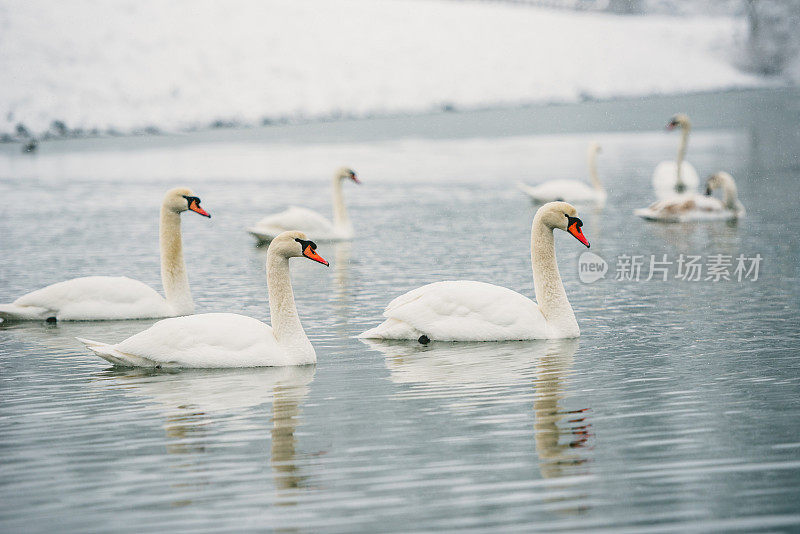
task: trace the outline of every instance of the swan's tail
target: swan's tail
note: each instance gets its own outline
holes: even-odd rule
[[[357,339],[380,339],[381,337],[380,332],[378,326],[368,330],[356,336]]]
[[[516,182],[516,187],[522,192],[529,196],[532,201],[536,203],[541,203],[549,201],[542,197],[540,193],[534,188],[522,182]]]
[[[517,181],[515,185],[521,191],[527,194],[530,194],[530,189],[532,188],[528,185],[520,181]]]
[[[131,367],[149,367],[155,365],[151,362],[148,364],[145,358],[138,357],[123,353],[115,349],[113,345],[101,342],[80,338],[75,338],[81,342],[90,350],[103,359],[116,366]]]
[[[264,228],[260,227],[252,227],[247,229],[248,233],[249,233],[256,238],[259,244],[263,243],[267,243],[274,239],[281,231],[276,232],[271,229]]]
[[[0,318],[5,322],[32,320],[44,320],[48,318],[48,310],[45,308],[34,306],[21,306],[10,303],[8,304],[0,304]]]

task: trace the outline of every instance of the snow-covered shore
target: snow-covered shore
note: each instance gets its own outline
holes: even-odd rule
[[[730,18],[622,17],[548,10],[507,4],[429,0],[245,0],[226,2],[207,0],[74,0],[66,3],[53,0],[0,1],[0,134],[14,134],[19,123],[35,134],[61,129],[124,133],[148,129],[179,130],[221,124],[254,124],[274,120],[421,112],[445,108],[476,108],[540,102],[697,91],[762,85],[766,81],[735,69],[736,37],[741,22]]]

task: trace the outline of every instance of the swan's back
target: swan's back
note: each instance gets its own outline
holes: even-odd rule
[[[292,206],[282,212],[268,216],[262,219],[255,225],[254,229],[272,231],[276,235],[285,231],[297,230],[305,233],[312,237],[315,237],[320,234],[329,234],[334,231],[334,227],[331,221],[314,211],[301,207]]]
[[[547,324],[536,303],[520,294],[504,287],[476,281],[445,281],[425,285],[400,296],[391,301],[383,314],[387,321],[359,336],[365,338],[404,339],[416,339],[423,334],[432,340],[486,341],[517,340],[547,337]]]
[[[519,189],[529,195],[532,200],[543,203],[554,201],[564,201],[577,203],[588,202],[604,202],[606,197],[605,191],[599,190],[586,183],[575,180],[551,180],[535,186],[531,186],[524,184],[518,184]]]
[[[681,222],[711,220],[727,220],[736,218],[744,214],[744,210],[731,210],[719,199],[714,197],[701,195],[682,195],[662,200],[656,201],[647,208],[636,210],[635,214],[645,219],[666,222]]]
[[[677,180],[677,165],[675,161],[663,161],[655,168],[652,178],[652,184],[658,198],[661,199],[666,199],[676,195],[675,187]],[[686,193],[692,193],[696,191],[700,180],[697,172],[692,164],[684,160],[681,167],[683,184],[686,186]]]
[[[152,318],[167,316],[172,313],[163,297],[150,287],[139,281],[124,277],[91,276],[73,279],[53,284],[19,297],[13,304],[18,307],[41,308],[61,320],[102,320]]]
[[[167,367],[186,367],[209,368],[299,365],[314,363],[316,359],[314,355],[298,358],[296,352],[279,345],[270,326],[258,320],[242,315],[227,313],[209,313],[166,319],[114,346],[115,351]]]

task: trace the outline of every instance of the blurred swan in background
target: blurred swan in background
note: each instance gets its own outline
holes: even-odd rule
[[[732,176],[726,172],[720,171],[709,177],[706,183],[706,195],[686,195],[676,196],[670,199],[657,201],[646,208],[635,210],[635,214],[645,219],[663,222],[681,222],[711,220],[735,220],[745,215],[745,208],[738,199],[737,187]],[[714,189],[723,189],[723,200],[711,196]]]
[[[672,130],[677,127],[681,127],[681,136],[676,161],[663,161],[657,165],[652,176],[652,182],[657,198],[665,199],[678,195],[690,193],[697,189],[699,182],[699,176],[693,165],[685,160],[691,126],[691,122],[686,114],[680,113],[672,117],[666,127],[667,130]]]
[[[259,242],[268,242],[284,231],[293,230],[304,232],[311,239],[319,241],[331,241],[352,239],[354,232],[343,200],[342,185],[343,180],[350,180],[357,184],[361,183],[352,169],[346,168],[340,168],[333,178],[333,210],[334,218],[333,222],[316,212],[305,208],[293,206],[282,212],[265,217],[248,230]]]
[[[200,207],[200,199],[188,188],[176,188],[168,191],[163,199],[160,218],[161,277],[166,299],[142,282],[125,277],[94,276],[77,278],[50,285],[22,296],[10,304],[0,304],[0,316],[4,321],[35,320],[60,320],[64,321],[137,319],[167,317],[191,314],[194,310],[183,254],[180,221],[180,213],[189,210],[210,218],[209,214]]]
[[[229,313],[212,313],[186,316],[159,321],[151,327],[117,344],[109,344],[79,338],[91,351],[114,365],[133,367],[168,368],[215,368],[302,365],[316,363],[316,354],[301,325],[295,304],[289,272],[289,257],[305,257],[328,266],[328,262],[316,253],[316,243],[307,240],[303,232],[284,232],[271,242],[266,261],[270,313],[272,326],[247,316]]]
[[[596,142],[591,142],[588,147],[587,155],[588,159],[589,176],[592,183],[591,187],[584,182],[575,180],[551,180],[535,186],[530,186],[523,183],[518,183],[518,188],[529,196],[534,202],[543,203],[554,201],[564,201],[576,204],[592,203],[600,207],[604,206],[607,194],[599,179],[597,171],[597,156],[601,151],[601,146]]]
[[[383,323],[361,334],[359,338],[388,339],[415,339],[423,343],[430,341],[498,341],[579,337],[580,332],[573,310],[567,298],[558,269],[555,254],[553,229],[567,231],[587,247],[589,243],[581,232],[582,223],[575,207],[565,202],[551,202],[539,208],[534,217],[531,230],[531,256],[535,291],[537,302],[507,288],[482,282],[470,281],[448,281],[432,283],[413,290],[392,300],[383,314],[386,319]]]

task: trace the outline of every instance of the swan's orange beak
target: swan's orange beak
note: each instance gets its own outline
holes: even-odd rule
[[[202,208],[201,208],[196,200],[192,200],[189,206],[189,209],[203,216],[210,218],[212,216]]]
[[[582,222],[579,218],[570,217],[568,224],[567,231],[577,239],[589,249],[590,245],[588,241],[581,231]]]
[[[354,172],[350,177],[353,182],[357,184],[361,184],[362,183],[358,178]]]
[[[329,266],[329,263],[323,258],[319,255],[317,253],[311,246],[312,245],[307,245],[303,253],[304,256],[312,260],[320,263],[326,266]]]

